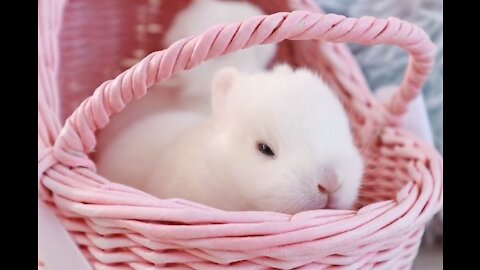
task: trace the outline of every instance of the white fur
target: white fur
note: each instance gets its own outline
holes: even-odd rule
[[[121,113],[113,116],[108,126],[97,135],[98,145],[94,156],[97,166],[97,171],[102,175],[114,181],[141,189],[155,160],[155,156],[179,134],[188,129],[200,123],[205,116],[201,114],[209,111],[210,87],[214,72],[226,65],[234,66],[245,71],[254,71],[263,70],[274,56],[276,45],[261,45],[207,61],[192,70],[183,72],[164,82],[151,88],[145,97],[128,105]],[[238,21],[254,16],[262,15],[261,10],[251,4],[244,2],[239,2],[208,0],[195,0],[185,9],[178,14],[164,40],[167,46],[178,40],[188,36],[200,34],[211,26],[217,24]],[[181,91],[170,92],[170,88],[180,88]]]
[[[173,93],[168,92],[167,89],[151,89],[147,96],[139,100],[133,101],[120,113],[113,116],[108,126],[97,134],[97,148],[94,157],[98,173],[113,181],[140,189],[142,189],[143,185],[159,151],[174,140],[178,134],[197,125],[204,120],[205,115],[196,112],[205,110],[199,101],[194,99],[180,99]]]
[[[191,200],[227,210],[263,210],[290,213],[327,207],[327,197],[318,191],[318,185],[326,185],[324,171],[331,167],[341,183],[339,188],[332,194],[328,208],[350,209],[356,200],[363,173],[363,164],[360,154],[354,145],[346,114],[338,99],[321,79],[307,70],[292,71],[288,66],[280,66],[269,72],[246,74],[231,68],[225,68],[218,72],[213,83],[213,115],[200,125],[180,134],[177,138],[164,149],[159,150],[144,190],[161,198],[177,197]],[[276,154],[273,158],[260,153],[256,146],[259,141],[268,144]]]
[[[197,35],[202,33],[212,26],[218,24],[223,24],[240,21],[252,17],[264,15],[260,9],[250,3],[239,1],[194,0],[187,8],[178,13],[167,33],[164,40],[164,46],[168,47],[175,42],[186,37]],[[195,96],[205,97],[208,102],[210,91],[210,84],[213,78],[213,74],[222,67],[229,66],[233,66],[240,70],[248,72],[260,71],[266,68],[272,59],[276,51],[276,44],[270,44],[268,45],[259,45],[238,51],[232,54],[225,55],[209,60],[190,70],[182,72],[163,82],[164,85],[175,86],[181,88],[186,97]]]

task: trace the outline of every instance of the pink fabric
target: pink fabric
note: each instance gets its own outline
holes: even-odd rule
[[[312,1],[257,1],[268,14],[280,11],[299,10],[252,18],[241,22],[213,27],[201,35],[181,40],[161,51],[158,44],[163,32],[177,11],[190,1],[73,0],[68,2],[58,1],[39,1],[39,196],[51,207],[85,257],[95,269],[146,269],[150,267],[178,269],[235,269],[295,268],[308,269],[408,269],[416,255],[425,224],[441,207],[443,200],[443,160],[433,148],[398,125],[408,105],[419,93],[433,63],[434,45],[420,28],[398,19],[350,18],[333,14],[323,15]],[[337,92],[347,108],[357,141],[368,164],[357,211],[325,210],[308,211],[291,216],[273,212],[226,212],[183,200],[161,200],[137,190],[113,183],[95,173],[95,164],[87,157],[95,148],[95,131],[107,125],[111,116],[119,112],[131,101],[145,95],[149,86],[216,56],[258,44],[281,42],[277,61],[286,61],[295,66],[307,66],[321,73]],[[378,102],[372,95],[356,63],[342,42],[354,42],[364,44],[390,44],[402,47],[410,54],[411,60],[401,87],[386,104]],[[150,24],[161,24],[163,31],[154,31]],[[79,106],[71,106],[89,95]],[[129,68],[134,59],[142,60]],[[93,93],[94,85],[100,85]]]
[[[38,204],[38,234],[39,254],[44,260],[48,262],[49,269],[65,269],[65,265],[71,270],[89,270],[91,267],[88,262],[69,235],[62,225],[54,215],[53,211],[49,209],[45,202],[39,199]],[[39,261],[39,266],[43,266],[43,262]]]

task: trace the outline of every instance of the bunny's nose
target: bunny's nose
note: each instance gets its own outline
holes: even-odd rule
[[[326,168],[323,173],[321,178],[318,184],[318,189],[320,193],[331,193],[336,191],[340,186],[340,182],[337,175],[333,169],[331,168]]]

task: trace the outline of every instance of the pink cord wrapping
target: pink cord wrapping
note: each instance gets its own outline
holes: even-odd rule
[[[434,46],[423,31],[415,26],[395,18],[383,19],[364,17],[357,19],[331,14],[326,15],[304,11],[283,12],[211,28],[201,35],[180,40],[165,50],[153,52],[112,80],[103,82],[91,96],[83,101],[66,121],[60,133],[61,116],[56,79],[62,59],[73,52],[71,32],[64,32],[63,58],[58,57],[58,38],[63,4],[51,9],[47,1],[40,1],[39,14],[57,14],[39,22],[39,193],[59,216],[95,269],[144,269],[156,265],[160,269],[224,269],[227,263],[231,269],[297,268],[305,269],[408,269],[416,254],[425,223],[440,209],[443,199],[443,161],[437,152],[410,134],[391,124],[404,113],[408,104],[419,92],[433,64]],[[297,40],[320,40],[316,42],[294,42],[292,63],[322,70],[339,92],[343,102],[349,105],[351,120],[363,149],[368,168],[376,168],[365,176],[359,211],[320,210],[304,212],[293,216],[266,212],[226,212],[183,200],[160,200],[137,190],[112,183],[94,173],[94,164],[87,156],[95,147],[95,131],[106,126],[112,113],[118,113],[131,101],[145,95],[148,87],[186,69],[190,69],[208,59],[259,44],[281,42],[286,39]],[[355,42],[362,44],[394,44],[410,52],[411,60],[403,82],[397,93],[387,105],[378,104],[372,97],[353,59],[344,46],[328,43]],[[70,1],[65,8],[68,15],[71,9],[80,10],[88,5],[107,5],[113,14],[120,11],[118,2],[131,9],[137,6],[128,1],[98,3],[86,0]],[[296,7],[317,12],[311,1],[291,1]],[[296,54],[297,50],[309,50],[315,62]],[[84,23],[77,18],[64,23]],[[67,69],[60,78],[70,76]],[[122,25],[123,21],[114,21],[113,25]],[[49,30],[48,25],[54,25],[56,30]]]

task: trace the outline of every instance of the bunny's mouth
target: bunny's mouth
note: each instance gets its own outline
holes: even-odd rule
[[[331,203],[330,196],[326,195],[328,196],[322,196],[319,198],[317,197],[312,205],[314,209],[327,209]]]
[[[326,204],[325,209],[339,210],[343,210],[342,209],[341,207],[338,207],[338,205],[330,201]]]
[[[327,198],[327,201],[324,207],[326,209],[333,209],[335,208],[331,206],[333,205],[331,200],[329,195]]]
[[[334,196],[335,195],[329,194],[327,197],[325,207],[323,208],[328,209],[341,209],[341,207],[339,207],[338,202]]]

